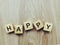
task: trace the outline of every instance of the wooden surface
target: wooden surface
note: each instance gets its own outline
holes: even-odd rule
[[[60,45],[60,0],[0,0],[0,45]],[[26,30],[23,35],[15,35],[14,33],[8,34],[6,33],[4,28],[5,24],[7,24],[11,23],[15,25],[20,24],[24,24],[22,23],[28,20],[35,21],[38,19],[39,19],[45,22],[45,21],[48,22],[52,22],[54,24],[53,29],[51,33],[47,33],[42,31],[37,31],[34,29],[31,31],[26,32]]]

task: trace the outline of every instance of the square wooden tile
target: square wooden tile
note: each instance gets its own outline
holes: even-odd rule
[[[43,28],[43,22],[41,20],[37,20],[37,21],[33,23],[37,31],[38,30],[40,29]]]
[[[51,32],[53,24],[51,23],[45,22],[44,29],[42,30]]]
[[[21,25],[15,25],[15,32],[14,30],[15,34],[23,34],[23,26]]]
[[[10,33],[14,31],[13,25],[11,24],[7,24],[6,26],[5,24],[5,29],[7,33]]]
[[[25,30],[28,30],[33,29],[33,25],[32,22],[28,21],[26,22],[24,22],[24,26]]]

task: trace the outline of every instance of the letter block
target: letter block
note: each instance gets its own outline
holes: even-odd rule
[[[23,26],[21,25],[15,25],[15,32],[14,30],[15,34],[23,34]]]
[[[24,22],[24,26],[25,30],[28,30],[33,29],[33,25],[32,22],[28,21],[29,22]]]
[[[13,32],[14,30],[13,25],[12,24],[9,24],[5,25],[6,32],[9,33]]]
[[[45,22],[44,29],[42,30],[51,32],[53,24],[51,23]]]
[[[37,31],[38,30],[40,29],[43,28],[43,22],[41,20],[37,20],[37,21],[33,23]]]

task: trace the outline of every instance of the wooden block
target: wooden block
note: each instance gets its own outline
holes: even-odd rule
[[[37,31],[38,30],[40,29],[43,28],[43,22],[41,20],[37,20],[37,21],[33,23]]]
[[[42,30],[51,32],[53,24],[51,23],[45,22],[44,29]]]
[[[13,25],[12,24],[9,24],[5,25],[6,32],[9,33],[13,32],[14,30]]]
[[[33,27],[32,22],[28,21],[29,22],[24,22],[24,26],[25,30],[29,30],[34,28]]]
[[[21,25],[15,25],[15,32],[14,30],[15,34],[23,34],[23,26]]]

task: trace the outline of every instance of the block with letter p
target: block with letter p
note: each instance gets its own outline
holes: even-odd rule
[[[27,21],[29,22],[24,22],[24,26],[25,30],[29,30],[33,29],[33,25],[31,21]]]
[[[37,21],[33,23],[36,29],[37,30],[41,30],[39,29],[43,28],[43,22],[41,20],[37,20]]]
[[[13,32],[14,30],[13,25],[12,24],[9,24],[5,25],[6,32],[9,33]]]

